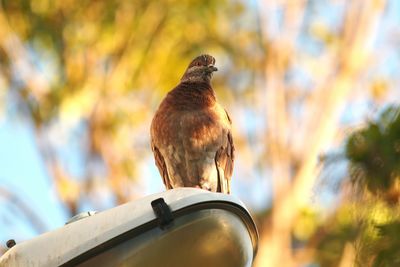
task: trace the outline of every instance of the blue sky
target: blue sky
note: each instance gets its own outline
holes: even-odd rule
[[[42,219],[48,229],[54,228],[63,224],[65,220],[65,216],[55,194],[37,150],[32,130],[30,126],[18,120],[11,121],[8,117],[4,117],[0,122],[0,160],[1,164],[0,171],[0,180],[1,186],[17,194],[19,198],[32,208]],[[37,235],[37,232],[31,227],[23,222],[27,220],[23,215],[17,212],[9,212],[16,209],[10,209],[5,200],[0,197],[0,237],[0,241],[5,241],[9,238],[15,238],[16,240],[25,239]]]

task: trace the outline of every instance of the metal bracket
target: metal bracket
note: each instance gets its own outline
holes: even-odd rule
[[[151,204],[152,207],[154,212],[158,219],[159,226],[161,229],[165,229],[174,219],[170,208],[166,203],[163,198],[159,198],[157,199],[152,201]]]
[[[16,243],[14,239],[11,239],[7,241],[6,244],[7,248],[11,248],[16,245]]]

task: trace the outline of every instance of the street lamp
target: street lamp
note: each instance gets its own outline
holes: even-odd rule
[[[0,266],[141,266],[164,266],[168,267],[187,266],[251,267],[257,249],[258,239],[257,228],[249,213],[240,200],[233,196],[219,193],[213,193],[199,189],[191,188],[177,188],[142,198],[105,211],[78,216],[61,228],[48,232],[30,240],[22,242],[11,247],[0,259]]]

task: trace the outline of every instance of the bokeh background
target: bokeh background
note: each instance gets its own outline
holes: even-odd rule
[[[61,226],[72,216],[80,211],[103,210],[165,189],[155,166],[149,143],[149,129],[152,116],[164,95],[176,85],[191,59],[204,52],[215,56],[219,70],[213,78],[213,85],[219,100],[231,115],[234,125],[233,133],[236,149],[236,157],[232,191],[251,209],[260,231],[260,247],[254,266],[400,266],[400,208],[400,119],[398,106],[400,101],[400,2],[396,0],[280,0],[268,1],[222,0],[216,1],[170,0],[154,1],[0,0],[0,241],[3,245],[10,237],[20,242]],[[7,249],[1,245],[0,256]]]

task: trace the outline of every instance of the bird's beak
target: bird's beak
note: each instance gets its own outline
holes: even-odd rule
[[[214,65],[210,64],[209,66],[208,64],[208,68],[211,73],[218,70]]]

